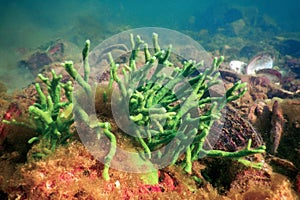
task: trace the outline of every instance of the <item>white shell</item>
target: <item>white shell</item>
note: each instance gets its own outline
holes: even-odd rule
[[[118,179],[115,183],[116,188],[120,188],[121,185]]]
[[[261,70],[262,69],[272,69],[273,67],[273,60],[271,56],[267,54],[262,54],[264,55],[259,55],[252,59],[252,60],[248,65],[246,68],[246,74],[251,75],[255,75],[257,71]]]
[[[229,68],[234,71],[238,73],[243,74],[245,72],[245,68],[247,64],[241,61],[235,60],[231,61],[229,64]]]

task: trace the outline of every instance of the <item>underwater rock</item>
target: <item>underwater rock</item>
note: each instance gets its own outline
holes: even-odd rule
[[[237,81],[241,80],[242,75],[238,73],[237,73],[233,70],[224,69],[220,69],[219,71],[221,74],[222,79],[231,83],[237,82]]]
[[[249,59],[253,57],[258,53],[256,52],[262,52],[263,50],[263,48],[259,46],[252,44],[251,44],[244,46],[240,51],[240,53],[239,53],[241,57],[244,57]]]
[[[211,6],[207,8],[205,12],[200,16],[199,15],[196,19],[196,24],[197,22],[199,23],[201,27],[205,27],[209,29],[209,31],[214,32],[216,32],[220,27],[223,28],[223,27],[228,25],[233,22],[243,18],[243,14],[241,10],[237,8],[232,7],[232,5],[225,3],[220,3],[219,6]],[[197,18],[200,19],[205,19],[198,22]],[[209,16],[216,16],[214,17],[207,17]]]
[[[296,74],[296,78],[300,78],[300,58],[294,58],[292,59],[287,59],[285,63],[285,67],[286,67]]]
[[[280,31],[280,27],[277,24],[273,18],[268,15],[264,14],[266,13],[261,13],[261,15],[257,17],[256,24],[257,28],[260,28],[262,30],[268,30],[269,35],[278,33]]]
[[[271,125],[272,127],[270,133],[270,140],[273,144],[272,145],[271,152],[274,154],[278,153],[277,152],[278,147],[280,143],[281,138],[283,133],[283,129],[284,121],[285,121],[283,115],[282,110],[278,102],[279,101],[275,101],[272,107],[272,112]]]
[[[23,60],[18,63],[18,65],[20,68],[24,68],[29,69],[34,76],[36,76],[39,72],[44,67],[47,65],[51,64],[53,61],[49,55],[47,53],[43,52],[36,52],[30,56],[28,60]]]
[[[283,77],[282,82],[282,88],[284,89],[292,92],[296,94],[294,95],[297,97],[299,97],[300,91],[300,79],[295,77],[296,76],[285,76],[287,77]]]
[[[300,168],[300,149],[299,145],[300,137],[299,133],[300,131],[300,126],[298,125],[300,121],[300,115],[297,114],[300,113],[300,103],[299,99],[285,99],[273,98],[272,100],[268,99],[263,101],[259,101],[250,108],[248,117],[258,132],[262,133],[262,136],[267,145],[267,151],[271,153],[278,151],[277,152],[276,156],[286,159],[290,161],[298,168]]]
[[[63,57],[64,53],[65,46],[63,42],[59,42],[57,43],[56,43],[48,48],[47,52],[51,57],[54,61],[61,61]]]
[[[18,67],[22,69],[27,69],[35,76],[42,70],[43,70],[45,66],[49,65],[54,62],[58,62],[62,61],[64,54],[65,48],[65,44],[59,40],[57,41],[51,41],[38,48],[38,50],[31,54],[28,59],[24,59],[18,62]]]
[[[231,23],[229,27],[231,28],[233,34],[237,36],[243,33],[245,30],[246,23],[245,22],[243,19],[239,19]]]
[[[173,191],[178,198],[178,195],[185,196],[190,192],[187,186],[177,181],[183,181],[184,173],[180,174],[179,168],[173,170],[169,168],[159,171],[159,175],[160,179],[159,184],[153,185],[143,184],[139,173],[129,173],[121,171],[112,170],[113,175],[112,180],[108,182],[103,180],[100,175],[103,170],[103,164],[95,159],[82,144],[78,142],[74,142],[65,148],[58,147],[56,154],[42,160],[31,161],[18,167],[9,181],[8,185],[3,191],[9,194],[10,199],[15,199],[19,196],[26,200],[29,195],[33,199],[48,199],[50,196],[54,199],[80,199],[131,199],[139,196],[149,200],[158,195],[162,198],[157,199],[164,199]],[[193,195],[193,199],[197,199],[197,195]],[[121,157],[118,159],[127,159]]]
[[[237,46],[232,46],[225,44],[227,45],[225,45],[221,48],[220,49],[220,55],[226,55],[226,60],[237,60],[238,58],[239,52],[239,48],[235,47]]]
[[[210,144],[215,144],[213,148],[215,149],[233,152],[241,148],[246,146],[250,138],[252,141],[252,147],[254,148],[263,145],[263,141],[261,135],[257,132],[255,130],[251,124],[241,116],[239,112],[231,106],[226,106],[222,112],[224,119],[218,120],[215,124],[212,129],[212,133],[216,133],[209,135],[205,144],[205,147],[210,147]],[[222,126],[222,133],[220,134],[214,132],[219,126]]]
[[[226,10],[224,14],[225,17],[221,18],[224,20],[222,22],[226,24],[226,23],[230,23],[238,20],[242,18],[243,16],[242,12],[239,9],[235,8],[230,8]]]
[[[268,173],[263,170],[257,170],[249,169],[243,171],[237,175],[237,179],[231,184],[231,188],[227,195],[231,199],[272,199],[281,200],[283,199],[294,200],[298,199],[297,195],[293,189],[292,190],[292,185],[290,181],[284,176],[280,174],[276,173]]]
[[[244,170],[237,174],[236,179],[231,185],[231,190],[233,190],[233,189],[239,192],[240,193],[244,193],[248,190],[251,189],[251,186],[258,185],[261,187],[270,187],[271,181],[271,175],[269,171],[267,170],[261,170],[251,169],[252,168]],[[250,181],[250,185],[249,183]]]
[[[281,41],[277,44],[275,44],[275,46],[279,52],[283,55],[289,55],[293,57],[299,58],[300,56],[300,41],[298,40],[292,39],[289,39]]]

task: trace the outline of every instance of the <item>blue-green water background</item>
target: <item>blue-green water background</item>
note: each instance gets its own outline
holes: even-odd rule
[[[61,39],[69,44],[66,53],[66,59],[72,59],[76,55],[80,55],[79,53],[85,40],[90,38],[93,44],[97,44],[110,36],[123,30],[140,27],[155,26],[168,28],[180,31],[189,34],[193,37],[202,30],[208,30],[210,35],[216,34],[222,25],[234,21],[242,13],[254,16],[258,15],[267,17],[278,27],[274,34],[279,36],[283,33],[288,32],[293,33],[297,36],[300,31],[300,11],[300,0],[289,0],[285,1],[279,0],[206,0],[164,1],[154,0],[150,1],[124,0],[117,0],[113,1],[105,0],[59,0],[55,1],[41,0],[2,0],[0,6],[0,81],[5,83],[9,90],[25,87],[34,77],[24,69],[17,68],[17,64],[25,52],[29,51],[33,51],[46,43],[57,39]],[[229,8],[233,7],[243,12],[227,12],[221,8]],[[270,31],[268,26],[261,25],[262,31]],[[259,29],[259,25],[260,18],[257,18],[258,22],[252,22]],[[268,34],[266,34],[261,40],[265,40]],[[233,37],[231,34],[227,37]]]

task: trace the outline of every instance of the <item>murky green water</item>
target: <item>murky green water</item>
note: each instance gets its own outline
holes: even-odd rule
[[[76,58],[85,40],[90,38],[94,46],[110,36],[123,30],[140,27],[154,26],[174,29],[188,34],[200,42],[207,41],[212,37],[203,38],[199,32],[208,29],[208,34],[212,36],[220,34],[224,37],[246,39],[248,34],[232,36],[225,26],[237,20],[247,18],[244,29],[254,27],[252,36],[259,27],[262,33],[267,32],[261,39],[261,42],[268,38],[268,32],[280,35],[286,32],[292,33],[299,38],[300,26],[298,22],[300,14],[297,10],[300,5],[299,1],[291,0],[285,2],[279,1],[256,0],[234,1],[217,0],[211,1],[198,1],[194,0],[186,1],[139,1],[135,0],[123,1],[94,0],[60,1],[43,1],[33,0],[23,1],[19,0],[11,1],[1,1],[0,14],[0,81],[6,84],[7,88],[11,91],[15,89],[24,87],[33,80],[34,76],[26,68],[22,68],[18,64],[21,60],[26,59],[32,54],[51,41],[62,40],[67,43],[65,55],[65,59]],[[215,43],[217,48],[219,43],[216,39]],[[275,32],[271,29],[276,27]]]

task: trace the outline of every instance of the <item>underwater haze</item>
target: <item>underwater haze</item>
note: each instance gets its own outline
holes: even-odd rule
[[[264,43],[280,53],[298,58],[298,53],[291,54],[298,49],[300,34],[300,14],[299,10],[300,6],[300,0],[289,0],[285,1],[279,0],[215,0],[207,1],[191,0],[181,1],[177,0],[169,1],[154,0],[150,1],[125,0],[121,1],[97,0],[60,0],[54,1],[42,0],[1,0],[0,15],[1,20],[0,27],[0,81],[11,91],[25,87],[35,79],[38,70],[42,70],[45,66],[51,64],[52,58],[47,62],[48,57],[36,58],[38,52],[44,52],[52,55],[56,49],[55,43],[64,43],[63,56],[55,61],[72,59],[76,62],[80,62],[80,51],[86,39],[90,39],[93,48],[108,37],[125,30],[141,27],[162,27],[177,30],[190,36],[204,46],[206,50],[211,52],[219,50],[221,53],[224,46],[237,47],[238,51],[227,56],[233,58],[246,57],[240,51],[242,47],[249,44]],[[296,42],[284,47],[280,46],[279,42],[273,43],[273,38],[291,38]],[[259,49],[253,53],[259,53]]]

